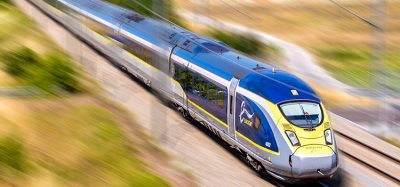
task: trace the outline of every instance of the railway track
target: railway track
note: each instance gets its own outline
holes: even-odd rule
[[[377,173],[387,178],[400,185],[400,162],[399,157],[395,157],[394,155],[388,154],[380,150],[355,139],[347,135],[340,132],[336,131],[335,137],[337,142],[340,147],[341,155],[349,157],[354,160],[355,160],[372,169]]]

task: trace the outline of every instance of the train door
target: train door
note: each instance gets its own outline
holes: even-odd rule
[[[236,89],[239,83],[239,79],[233,77],[228,88],[228,108],[227,106],[228,114],[228,128],[229,136],[234,139],[236,139],[236,135],[235,130],[236,132],[235,123],[235,118],[236,94]]]

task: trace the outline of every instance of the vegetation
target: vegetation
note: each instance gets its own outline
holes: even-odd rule
[[[0,68],[5,70],[10,76],[10,79],[14,79],[18,86],[32,86],[51,94],[56,94],[63,91],[72,93],[82,91],[82,86],[78,80],[79,74],[69,57],[62,52],[44,35],[43,35],[29,19],[11,5],[5,5],[5,8],[1,10],[0,14],[2,18],[0,25],[2,29],[0,32]]]
[[[167,19],[172,22],[179,25],[182,25],[177,15],[174,11],[173,4],[172,0],[106,0],[109,2],[132,10],[142,15],[153,17],[159,19],[159,17],[153,13],[153,11]]]
[[[67,99],[23,100],[14,100],[15,109],[21,111],[20,115],[25,118],[16,118],[4,109],[0,109],[0,121],[2,121],[2,128],[8,130],[0,134],[0,185],[8,184],[14,186],[30,186],[44,181],[51,186],[170,186],[167,182],[149,170],[138,157],[139,150],[149,149],[149,143],[139,144],[127,139],[118,124],[126,122],[137,126],[128,119],[125,112],[117,109],[110,110],[103,107],[105,105],[102,101],[85,96],[75,96]],[[14,131],[19,132],[18,136],[13,135]],[[137,136],[141,135],[137,132]]]
[[[217,40],[221,41],[225,43],[231,47],[239,51],[243,52],[247,54],[254,55],[260,54],[264,47],[265,47],[264,44],[252,36],[248,36],[236,34],[234,33],[230,33],[214,30],[209,35],[213,38]]]
[[[60,97],[31,97],[25,98],[0,96],[0,186],[170,186],[167,182],[148,168],[143,160],[143,154],[160,154],[140,131],[138,126],[129,118],[127,113],[110,103],[106,102],[87,92],[82,92],[78,94],[71,94]],[[83,78],[71,60],[58,48],[23,14],[11,5],[5,5],[0,11],[0,68],[0,80],[5,75],[17,82],[16,85],[0,82],[0,86],[10,87],[30,85],[51,93],[55,92],[55,88],[74,93],[81,90],[80,82]],[[122,124],[136,127],[133,136],[140,137],[140,141],[128,139],[122,128]]]
[[[279,54],[279,49],[275,46],[271,44],[266,44],[260,41],[256,38],[254,36],[248,35],[238,34],[225,31],[222,31],[214,30],[206,34],[213,38],[217,40],[221,41],[233,48],[244,53],[251,55],[257,56],[261,56],[264,54],[268,55],[270,57],[277,57]]]
[[[0,0],[0,6],[1,8],[2,4],[10,4],[11,2],[11,0]]]
[[[25,83],[36,87],[50,93],[56,94],[56,90],[60,89],[69,92],[76,92],[82,89],[77,79],[78,75],[74,65],[69,58],[61,53],[50,54],[44,57],[40,57],[36,52],[26,47],[22,47],[13,51],[8,52],[2,57],[5,64],[5,70],[11,75],[16,77]]]
[[[17,172],[22,172],[27,171],[28,167],[28,161],[24,144],[21,140],[21,138],[16,135],[9,135],[4,137],[0,137],[0,179],[5,176],[3,175],[11,174]]]

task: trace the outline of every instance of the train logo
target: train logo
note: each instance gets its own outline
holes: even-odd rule
[[[241,111],[239,116],[241,124],[242,123],[244,123],[250,126],[252,126],[253,122],[254,113],[252,114],[250,114],[246,108],[246,106],[245,101],[242,101],[241,107]]]

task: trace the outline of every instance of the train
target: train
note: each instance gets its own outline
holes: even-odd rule
[[[156,90],[175,105],[177,109],[186,117],[190,117],[199,122],[231,147],[241,153],[253,169],[259,172],[265,172],[281,181],[301,180],[322,180],[333,176],[338,169],[338,152],[331,121],[325,108],[320,99],[313,89],[297,76],[254,59],[232,49],[224,43],[192,32],[165,20],[146,17],[135,12],[101,0],[46,0],[57,9],[67,14],[80,23],[82,27],[93,33],[93,37],[102,38],[107,45],[112,45],[116,55],[128,60],[118,62],[119,67],[137,77],[152,89]]]

